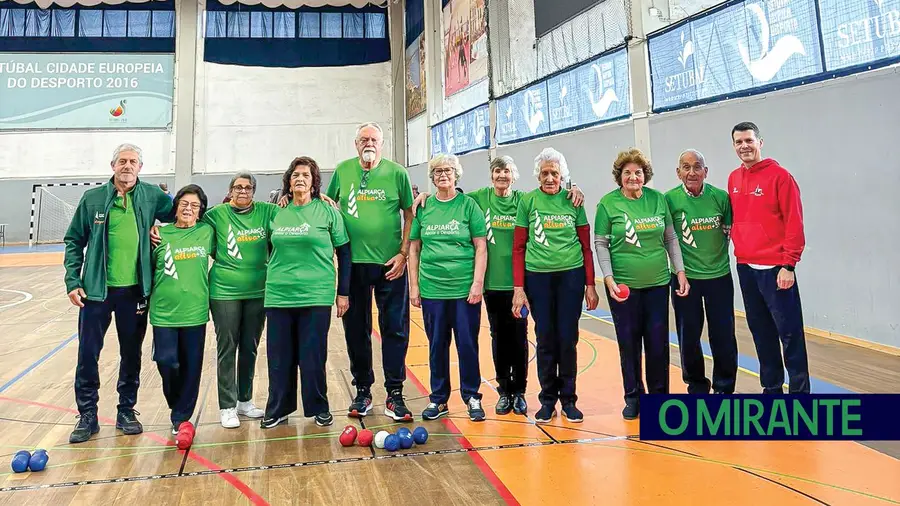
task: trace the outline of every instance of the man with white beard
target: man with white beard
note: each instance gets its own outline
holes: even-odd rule
[[[371,387],[375,380],[372,362],[372,316],[371,305],[373,288],[379,315],[379,327],[382,339],[382,356],[385,388],[387,392],[384,414],[396,421],[412,421],[412,414],[405,404],[402,394],[403,384],[406,378],[405,362],[409,339],[409,298],[406,265],[408,256],[413,197],[409,174],[403,166],[382,158],[383,132],[378,123],[370,122],[357,127],[356,142],[358,157],[343,161],[337,165],[326,193],[328,197],[339,203],[349,236],[352,260],[349,308],[342,318],[354,384],[357,389],[356,397],[348,409],[349,416],[365,417],[373,407]]]

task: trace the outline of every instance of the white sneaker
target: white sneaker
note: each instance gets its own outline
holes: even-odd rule
[[[238,402],[236,410],[237,410],[237,414],[245,416],[256,419],[264,417],[265,413],[262,409],[257,408],[251,400],[246,402]]]
[[[229,429],[236,428],[240,427],[240,422],[236,408],[230,408],[226,409],[220,409],[220,421],[222,426]]]

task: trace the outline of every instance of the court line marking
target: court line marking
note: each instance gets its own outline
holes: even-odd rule
[[[19,295],[23,295],[25,298],[21,300],[6,304],[0,306],[0,310],[4,310],[27,302],[33,299],[33,295],[30,293],[22,291],[9,289],[0,289],[0,292],[5,292],[14,293]]]
[[[0,387],[0,394],[2,394],[25,376],[60,351],[67,345],[74,340],[78,338],[78,333],[76,332],[51,350],[7,382]]]

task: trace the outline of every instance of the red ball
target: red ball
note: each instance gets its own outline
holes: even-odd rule
[[[620,284],[618,285],[619,293],[619,297],[623,299],[627,299],[628,298],[630,294],[630,290],[628,286],[624,284]]]
[[[368,447],[372,444],[374,437],[373,433],[370,429],[365,429],[360,431],[358,435],[358,439],[360,446]]]
[[[344,429],[341,434],[339,439],[341,444],[346,447],[352,446],[356,439],[357,435],[357,428],[351,425],[347,425]]]

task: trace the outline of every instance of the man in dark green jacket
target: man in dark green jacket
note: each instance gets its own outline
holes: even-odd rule
[[[152,283],[149,230],[156,220],[172,221],[172,201],[158,186],[139,181],[138,174],[142,167],[141,149],[129,143],[116,147],[111,163],[114,174],[108,183],[86,192],[79,203],[65,237],[65,283],[70,301],[80,308],[78,329],[79,337],[78,361],[74,386],[79,420],[70,436],[70,443],[85,442],[100,430],[97,414],[100,382],[97,362],[114,312],[120,348],[120,367],[117,388],[119,399],[116,428],[130,435],[139,434],[144,430],[135,413],[141,364],[141,349],[147,326],[147,303]]]

